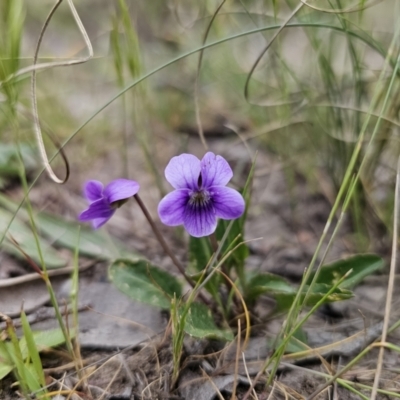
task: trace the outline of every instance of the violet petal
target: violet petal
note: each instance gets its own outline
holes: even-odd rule
[[[158,206],[158,211],[160,219],[165,225],[171,226],[175,226],[183,224],[184,220],[185,210],[187,204],[189,200],[189,189],[178,189],[166,195],[160,202]]]
[[[194,190],[198,188],[198,181],[201,169],[200,166],[200,161],[196,156],[189,154],[182,154],[172,158],[167,166],[165,170],[165,176],[167,180],[175,189],[179,189],[188,188]]]
[[[223,186],[217,186],[209,189],[212,194],[213,203],[215,208],[216,216],[223,219],[235,219],[240,217],[243,213],[245,209],[245,202],[241,194],[237,191],[231,188]]]
[[[87,181],[84,187],[84,195],[88,202],[91,203],[97,200],[99,200],[102,196],[103,188],[103,184],[100,182],[96,180],[89,180],[91,181]]]
[[[211,152],[207,152],[204,156],[201,162],[201,166],[202,182],[204,188],[207,188],[211,186],[225,186],[229,182],[233,175],[232,170],[227,161],[222,157]]]
[[[140,186],[136,181],[124,179],[116,179],[108,184],[104,190],[104,195],[107,199],[110,204],[116,201],[127,199],[135,195],[139,190]]]
[[[109,202],[104,198],[102,198],[90,204],[88,209],[82,212],[79,216],[79,221],[88,221],[99,218],[109,218],[114,214],[115,210],[111,208]]]
[[[214,208],[211,202],[207,204],[200,207],[194,207],[188,204],[185,211],[184,223],[184,227],[191,236],[196,237],[201,237],[206,236],[212,234],[215,230],[217,226],[217,221]]]
[[[110,219],[112,215],[108,216],[110,217],[102,218],[96,218],[92,220],[92,226],[94,229],[98,229],[102,226]]]

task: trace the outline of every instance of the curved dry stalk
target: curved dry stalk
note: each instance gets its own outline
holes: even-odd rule
[[[285,399],[285,400],[289,400],[289,396],[288,392],[285,387],[285,385],[281,383],[277,380],[274,380],[274,383],[271,391],[267,399],[267,400],[271,400],[275,399],[272,396],[276,386],[280,392],[284,395]],[[297,398],[302,398],[300,394],[296,392],[296,393],[299,397]],[[291,396],[290,395],[290,399],[292,399],[295,397]]]
[[[215,383],[213,379],[208,375],[206,371],[201,368],[203,375],[209,382],[214,389],[216,394],[220,400],[224,400],[225,398],[222,394],[220,390],[216,384]]]
[[[43,63],[31,65],[27,67],[22,68],[7,77],[2,81],[0,81],[0,87],[16,78],[29,73],[33,71],[38,71],[52,68],[56,67],[60,67],[78,64],[83,63],[93,58],[93,52],[91,44],[86,31],[81,31],[88,49],[90,55],[90,51],[92,55],[82,58],[65,61],[59,62],[61,61]],[[59,4],[63,0],[58,0],[57,4],[53,7],[52,11],[54,14],[54,8],[58,8]],[[78,24],[79,27],[83,25],[79,19],[80,24]]]
[[[390,268],[388,285],[385,309],[385,313],[382,331],[381,342],[386,342],[388,331],[393,293],[395,279],[397,251],[398,235],[398,224],[399,202],[400,172],[400,155],[398,160],[396,180],[393,225],[393,229],[392,250]],[[378,356],[376,372],[371,396],[371,400],[375,400],[377,393],[382,368],[384,352],[385,348],[381,346]]]
[[[236,399],[237,381],[238,374],[239,368],[239,363],[240,353],[244,354],[243,350],[241,353],[241,347],[240,349],[241,343],[240,344],[241,334],[241,328],[240,319],[238,319],[238,326],[237,343],[237,347],[235,361],[235,366],[234,377],[233,388],[231,397],[232,399]]]
[[[202,49],[199,54],[199,58],[198,62],[197,71],[195,82],[194,93],[194,101],[196,121],[198,129],[199,136],[202,143],[206,151],[208,150],[208,146],[206,142],[200,116],[200,110],[198,98],[199,96],[198,92],[199,90],[199,80],[201,67],[204,51],[204,49]],[[207,27],[203,40],[203,47],[205,44],[212,25],[217,15],[226,1],[227,0],[222,0],[222,1],[214,13]]]
[[[243,308],[243,312],[245,317],[246,323],[246,332],[243,345],[239,350],[243,353],[247,346],[250,338],[251,325],[250,324],[250,314],[244,299],[238,288],[232,280],[223,272],[219,270],[216,271],[221,274],[224,278],[228,280],[230,284],[232,289],[236,292],[237,296],[238,296]],[[238,337],[238,349],[239,347],[240,341]],[[240,330],[239,328],[238,335],[239,336],[240,334]],[[244,243],[245,242],[241,242],[238,246]],[[238,318],[238,323],[240,323],[240,321]]]
[[[331,103],[321,103],[317,104],[309,104],[308,107],[313,108],[323,107],[330,108],[336,108],[342,110],[352,111],[357,112],[364,114],[368,114],[369,116],[373,116],[391,124],[397,127],[400,127],[400,122],[388,117],[383,116],[378,113],[357,107],[348,106]],[[328,132],[329,135],[335,139],[350,143],[355,143],[356,140],[353,141],[345,140],[339,137]]]
[[[312,9],[320,12],[334,14],[345,14],[357,12],[364,10],[382,2],[384,0],[376,0],[371,2],[371,4],[359,6],[355,5],[347,8],[341,9],[326,9],[317,7],[312,5],[307,2],[307,0],[300,0],[300,2]]]
[[[34,122],[35,134],[43,164],[50,177],[54,182],[62,184],[65,183],[68,178],[68,173],[65,179],[59,179],[55,174],[50,164],[46,151],[43,140],[37,107],[36,86],[36,67],[32,71],[31,84],[32,106],[32,110]],[[93,49],[89,38],[72,1],[73,0],[67,0],[74,18],[83,37],[89,53],[86,57],[75,60],[71,60],[66,62],[56,63],[48,63],[49,67],[74,65],[83,63],[89,60],[93,57]],[[35,67],[37,62],[39,50],[41,45],[44,34],[52,18],[62,1],[63,0],[57,0],[56,4],[54,5],[45,21],[45,22],[40,33],[34,55],[33,63],[33,67]]]
[[[254,158],[254,155],[251,150],[246,138],[244,135],[242,135],[236,127],[231,124],[224,124],[224,126],[234,132],[238,138],[238,140],[244,147],[247,152],[250,159],[251,160],[255,159]]]
[[[98,400],[103,400],[107,394],[107,398],[109,395],[109,390],[117,378],[122,368],[123,364],[121,362],[119,366],[113,375],[111,379],[108,383],[103,392],[101,396]]]
[[[256,60],[251,69],[246,79],[244,91],[244,95],[245,99],[249,102],[249,86],[250,80],[256,68],[264,55],[279,35],[282,31],[289,23],[292,19],[300,10],[305,4],[301,1],[297,6],[275,33],[268,44],[266,46]]]
[[[250,383],[252,382],[251,379],[247,366],[246,361],[245,354],[246,353],[242,352],[242,356],[243,364],[245,370],[246,376],[248,380]],[[253,388],[252,392],[255,400],[259,400],[259,399],[256,392],[254,388]],[[272,389],[271,393],[273,393],[275,385],[274,385]],[[269,396],[267,400],[270,400]]]

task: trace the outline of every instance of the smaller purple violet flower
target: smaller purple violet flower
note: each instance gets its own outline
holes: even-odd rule
[[[211,234],[216,230],[218,217],[227,220],[239,218],[243,214],[245,207],[244,199],[239,192],[226,186],[234,174],[227,161],[222,157],[211,152],[207,152],[201,161],[192,154],[182,154],[171,159],[165,170],[165,177],[175,190],[164,197],[159,204],[158,211],[161,221],[165,224],[171,226],[183,225],[190,235],[196,237],[203,237]]]
[[[136,181],[124,179],[116,179],[108,184],[105,188],[102,183],[96,180],[87,181],[84,187],[84,195],[89,204],[89,207],[79,215],[79,221],[92,221],[92,225],[94,229],[98,229],[108,221],[119,207],[138,192],[140,187]]]

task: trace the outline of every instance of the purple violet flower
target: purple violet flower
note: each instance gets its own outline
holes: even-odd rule
[[[165,170],[165,177],[175,190],[164,197],[159,204],[158,211],[161,221],[165,224],[171,226],[183,225],[190,235],[196,237],[201,237],[209,235],[215,231],[217,224],[217,218],[230,220],[238,218],[243,214],[245,207],[244,199],[239,192],[226,186],[233,175],[232,169],[224,158],[211,152],[207,152],[201,161],[192,154],[182,154],[171,159]]]
[[[102,183],[96,180],[87,181],[84,187],[84,195],[89,204],[89,207],[79,215],[79,221],[92,221],[92,225],[94,229],[98,229],[108,221],[119,207],[138,192],[140,187],[136,181],[124,179],[116,179],[108,184],[105,188]]]

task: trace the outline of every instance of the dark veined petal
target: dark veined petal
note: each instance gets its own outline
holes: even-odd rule
[[[104,190],[104,195],[107,199],[110,204],[116,201],[127,199],[135,195],[139,190],[140,186],[136,181],[124,179],[116,179],[108,184]]]
[[[216,214],[217,217],[228,220],[233,219],[239,218],[243,213],[245,209],[245,202],[241,194],[237,191],[231,188],[223,186],[217,186],[209,189],[212,194],[212,199]]]
[[[91,181],[87,181],[84,187],[84,195],[90,204],[91,203],[97,200],[99,200],[102,196],[103,188],[103,184],[100,182],[96,180],[89,180]]]
[[[88,209],[82,212],[79,216],[79,221],[88,221],[101,218],[107,218],[107,219],[111,217],[115,211],[110,205],[106,199],[102,197],[102,199],[96,201],[90,204]]]
[[[200,205],[196,205],[198,206],[188,204],[185,210],[184,225],[185,228],[190,235],[196,237],[200,237],[207,236],[215,232],[217,225],[217,221],[214,208],[210,200],[209,204]]]
[[[196,156],[189,154],[182,154],[172,158],[168,164],[165,170],[165,176],[168,182],[176,189],[181,189],[185,188],[195,190],[198,188],[198,182],[200,174],[200,161]]]
[[[211,152],[207,152],[204,156],[201,162],[202,185],[204,188],[208,188],[212,186],[225,186],[229,182],[233,175],[232,170],[227,161],[222,157]]]
[[[184,220],[185,209],[187,204],[189,200],[189,189],[178,189],[166,195],[160,202],[158,208],[158,213],[161,221],[165,224],[169,226],[175,226],[183,224]]]

